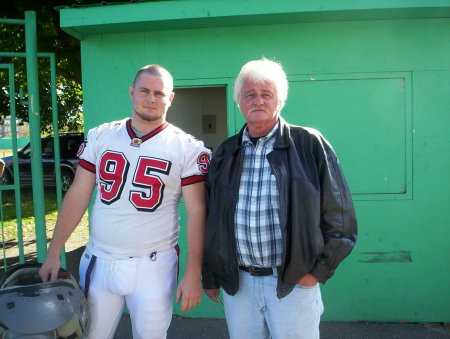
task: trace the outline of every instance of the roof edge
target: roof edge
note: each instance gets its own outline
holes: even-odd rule
[[[344,7],[341,2],[330,0],[304,0],[300,1],[292,0],[269,1],[265,0],[248,0],[244,3],[240,0],[173,0],[170,1],[144,2],[76,8],[60,8],[61,28],[69,34],[81,40],[88,35],[131,32],[151,30],[161,30],[239,26],[277,24],[301,22],[347,21],[395,19],[450,18],[450,2],[446,0],[431,0],[426,2],[417,0],[380,0],[376,2],[370,1],[347,0]]]

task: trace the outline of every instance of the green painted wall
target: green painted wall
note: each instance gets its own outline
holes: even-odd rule
[[[85,124],[87,129],[102,122],[129,116],[131,110],[128,89],[136,70],[145,64],[160,63],[169,69],[174,76],[176,86],[226,85],[229,135],[238,131],[244,120],[232,101],[233,82],[242,65],[249,60],[263,56],[282,61],[291,83],[287,104],[282,114],[289,122],[316,127],[332,142],[340,159],[352,190],[359,222],[359,237],[356,248],[322,289],[325,306],[324,320],[425,321],[450,322],[450,278],[448,242],[449,236],[449,113],[449,52],[450,20],[445,18],[313,22],[245,26],[158,30],[116,33],[93,30],[89,33],[81,32]],[[184,315],[194,317],[223,317],[223,310],[205,298],[201,305]],[[78,25],[67,19],[61,23],[66,27]],[[105,6],[116,15],[119,7]],[[181,235],[182,248],[185,243],[185,231]],[[75,19],[77,10],[68,10]]]

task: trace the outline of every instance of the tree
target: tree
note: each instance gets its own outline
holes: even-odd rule
[[[60,25],[58,8],[66,6],[78,6],[94,4],[99,4],[100,0],[37,0],[33,1],[25,0],[2,0],[0,4],[0,17],[10,19],[23,19],[25,11],[31,10],[36,12],[37,28],[37,40],[38,52],[54,52],[56,57],[56,66],[59,128],[60,132],[83,130],[82,107],[80,42],[60,29]],[[52,120],[50,74],[50,66],[48,58],[38,58],[39,74],[41,128],[43,132],[52,133]],[[16,106],[16,116],[24,121],[28,121],[28,108],[25,103],[27,91],[26,68],[26,62],[24,58],[10,58],[0,57],[0,63],[13,63],[15,68]],[[0,52],[25,52],[25,29],[23,25],[0,24]],[[9,115],[8,78],[7,72],[0,69],[0,115]],[[19,89],[23,90],[25,98],[20,98]]]

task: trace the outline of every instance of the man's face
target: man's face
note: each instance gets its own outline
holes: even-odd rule
[[[274,126],[278,120],[280,105],[276,89],[274,83],[270,81],[258,82],[253,82],[249,80],[245,80],[241,90],[239,102],[239,107],[249,125],[256,124],[266,126]]]
[[[165,121],[165,117],[168,109],[170,106],[174,96],[171,88],[166,83],[164,77],[154,76],[143,72],[136,81],[135,86],[130,86],[130,95],[133,105],[133,117],[142,121],[152,122]]]

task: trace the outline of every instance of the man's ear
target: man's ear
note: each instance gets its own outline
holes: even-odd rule
[[[129,87],[130,97],[132,97],[134,92],[134,87],[132,86]]]
[[[284,104],[280,101],[279,100],[277,107],[278,112],[282,111],[281,110],[284,106]]]
[[[175,94],[176,93],[172,92],[169,97],[169,107],[170,107],[175,95]]]

